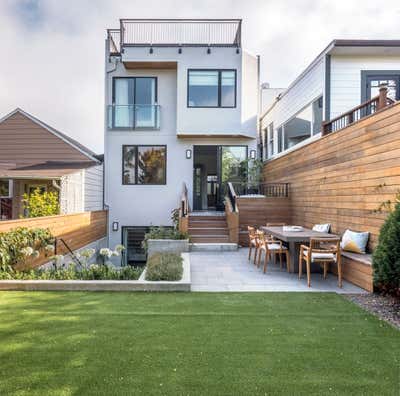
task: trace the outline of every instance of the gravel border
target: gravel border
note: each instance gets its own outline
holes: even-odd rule
[[[385,296],[380,294],[374,293],[369,294],[352,294],[342,295],[347,299],[369,312],[392,325],[396,328],[400,330],[400,300],[394,298],[390,296]]]

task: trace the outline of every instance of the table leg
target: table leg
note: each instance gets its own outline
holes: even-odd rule
[[[299,263],[298,264],[299,248],[299,244],[294,242],[289,242],[290,265],[290,272],[293,273],[298,273]]]

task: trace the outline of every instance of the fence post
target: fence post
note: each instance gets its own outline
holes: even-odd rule
[[[322,132],[321,135],[324,136],[329,133],[328,126],[329,122],[327,121],[323,121],[321,125],[323,127],[321,128]]]
[[[387,103],[387,93],[388,89],[387,88],[387,84],[381,84],[379,88],[379,94],[377,106],[377,110],[380,110],[386,107]]]

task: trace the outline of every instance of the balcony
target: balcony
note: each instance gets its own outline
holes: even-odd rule
[[[241,44],[241,19],[235,19],[147,19],[120,19],[120,29],[108,29],[108,35],[109,51],[111,55],[123,52],[123,47],[136,46],[182,47],[187,46],[224,47],[235,47],[240,48]]]
[[[158,130],[160,127],[160,105],[113,105],[108,105],[108,129],[146,130]]]

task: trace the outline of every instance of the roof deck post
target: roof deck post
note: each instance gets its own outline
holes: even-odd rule
[[[386,83],[379,85],[379,94],[377,106],[377,110],[380,110],[386,107],[387,105],[387,94],[388,90],[387,85]]]

